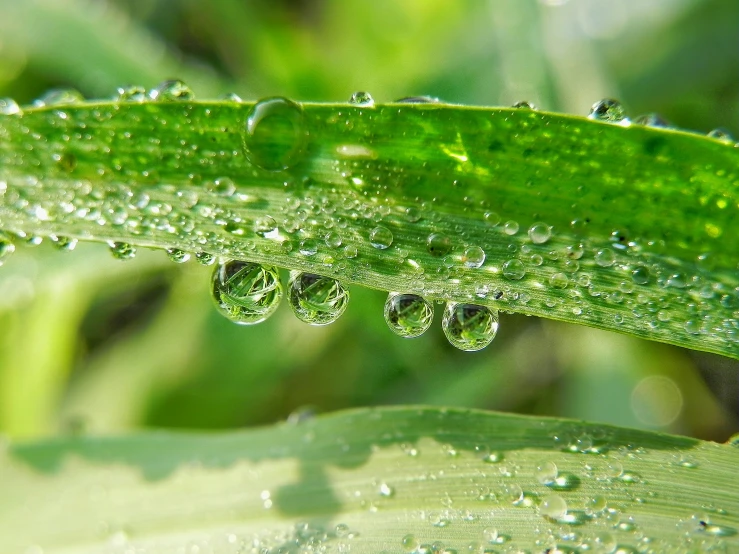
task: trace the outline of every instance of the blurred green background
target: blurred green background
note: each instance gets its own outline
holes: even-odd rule
[[[490,348],[478,353],[463,353],[448,345],[437,322],[425,336],[410,341],[389,332],[381,315],[385,293],[354,287],[347,314],[329,327],[312,328],[295,320],[285,303],[268,322],[251,328],[234,325],[214,311],[208,291],[210,269],[191,263],[176,266],[162,252],[142,252],[131,262],[114,261],[103,245],[83,244],[67,255],[47,245],[20,248],[0,270],[0,432],[19,438],[81,432],[109,433],[149,427],[204,429],[238,428],[355,406],[421,403],[572,417],[659,430],[723,441],[739,427],[739,363],[730,360],[596,330],[503,314],[499,334]],[[380,103],[411,95],[432,95],[454,103],[506,105],[525,99],[545,109],[585,115],[593,102],[606,96],[621,99],[631,116],[656,111],[679,127],[705,132],[720,126],[739,136],[739,3],[734,0],[530,0],[476,1],[220,0],[0,0],[0,94],[27,104],[51,87],[73,87],[89,98],[111,97],[117,86],[135,84],[150,87],[167,78],[183,78],[201,99],[233,91],[246,99],[282,94],[298,100],[345,101],[355,90],[368,90]]]

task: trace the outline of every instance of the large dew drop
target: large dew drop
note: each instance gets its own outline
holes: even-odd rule
[[[11,98],[0,98],[0,115],[21,115],[22,111],[16,101]]]
[[[349,301],[349,292],[336,280],[329,277],[295,271],[291,271],[288,287],[288,298],[290,306],[298,319],[315,326],[327,325],[337,320],[344,313]]]
[[[369,234],[369,239],[370,243],[374,248],[381,249],[386,249],[391,246],[394,238],[392,232],[384,226],[379,226],[372,229]]]
[[[244,137],[244,143],[245,153],[250,162],[263,169],[273,171],[283,170],[293,166],[299,161],[307,143],[308,132],[302,108],[296,103],[281,97],[275,97],[259,101],[250,111],[246,121]]]
[[[263,266],[256,263],[232,260],[218,265],[214,268],[212,279],[212,296],[221,314],[238,324],[245,325],[254,325],[262,322],[275,312],[282,297],[282,287],[277,269],[270,266]]]
[[[185,101],[194,100],[194,95],[190,88],[183,82],[179,80],[169,80],[161,83],[149,92],[149,96],[152,100],[164,102]]]
[[[485,348],[495,338],[498,328],[498,315],[497,311],[484,306],[469,304],[450,302],[446,305],[443,317],[442,328],[447,338],[452,345],[464,351],[475,351]]]
[[[15,246],[11,238],[6,232],[0,231],[0,266],[2,266],[7,259],[15,250]]]
[[[432,304],[418,295],[395,293],[391,292],[388,296],[384,309],[384,317],[390,329],[396,334],[404,338],[415,338],[427,331],[433,320],[434,312]]]
[[[625,110],[618,101],[610,99],[604,99],[595,103],[591,108],[588,118],[601,121],[616,123],[626,120]]]
[[[369,92],[359,91],[352,94],[351,98],[349,99],[349,103],[355,105],[363,107],[370,107],[374,106],[374,100]]]

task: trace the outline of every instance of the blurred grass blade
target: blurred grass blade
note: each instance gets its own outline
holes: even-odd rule
[[[329,104],[297,104],[275,99],[267,102],[97,102],[26,109],[24,115],[0,117],[0,227],[18,233],[65,236],[214,254],[308,271],[383,290],[419,293],[430,299],[467,302],[603,328],[738,358],[739,212],[739,150],[731,142],[667,129],[618,125],[523,109],[485,108],[431,104],[369,106]],[[192,98],[180,85],[158,92],[160,99]]]
[[[359,410],[249,431],[214,435],[153,433],[121,438],[74,437],[42,443],[9,445],[0,456],[3,492],[0,498],[0,546],[3,552],[85,553],[150,552],[207,552],[213,554],[256,552],[432,552],[489,552],[511,549],[612,552],[619,552],[736,551],[739,547],[739,481],[736,477],[739,450],[734,446],[608,426],[485,412],[408,407]]]

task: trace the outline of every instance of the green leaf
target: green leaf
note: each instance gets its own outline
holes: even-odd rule
[[[27,109],[22,116],[0,117],[0,227],[22,234],[55,235],[212,254],[316,273],[382,290],[420,293],[428,299],[482,304],[499,309],[578,323],[739,358],[738,311],[738,273],[739,151],[732,142],[669,129],[616,124],[523,109],[485,108],[431,104],[366,106],[335,104],[298,104],[273,100],[265,102],[98,102]],[[164,90],[161,99],[181,93]]]
[[[214,554],[245,552],[432,552],[456,552],[545,551],[573,551],[618,552],[735,551],[739,546],[739,481],[736,477],[739,448],[686,438],[572,421],[473,411],[410,407],[355,410],[316,418],[305,418],[268,428],[211,435],[186,435],[163,432],[118,438],[73,437],[40,443],[9,445],[0,456],[4,492],[0,497],[0,546],[3,552],[85,553],[122,552],[208,552]]]

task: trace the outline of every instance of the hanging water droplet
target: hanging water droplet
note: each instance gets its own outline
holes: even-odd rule
[[[616,123],[625,120],[625,111],[622,105],[618,101],[611,99],[603,99],[593,104],[589,113],[588,118],[596,120]]]
[[[392,245],[393,239],[393,235],[391,231],[385,227],[379,226],[374,228],[370,231],[369,238],[370,244],[377,249],[387,249]]]
[[[479,350],[489,345],[496,335],[498,328],[498,316],[497,311],[484,306],[460,303],[450,302],[446,305],[442,321],[442,328],[447,338],[452,345],[462,350],[469,351]]]
[[[539,222],[534,224],[528,229],[528,234],[531,240],[535,244],[544,244],[550,239],[551,235],[551,228],[545,223]]]
[[[52,241],[52,243],[58,250],[68,252],[73,250],[77,247],[78,240],[76,239],[64,236],[51,235],[50,238]]]
[[[278,234],[278,227],[275,219],[270,216],[261,216],[255,222],[255,230],[256,234],[264,238],[273,239],[277,238]]]
[[[0,98],[0,115],[22,115],[22,111],[21,109],[14,99],[10,98]]]
[[[469,268],[480,268],[484,263],[486,256],[484,250],[478,246],[471,246],[466,248],[463,255],[462,260],[465,266]]]
[[[161,83],[149,92],[149,96],[152,100],[165,102],[182,101],[187,101],[194,100],[195,96],[189,87],[185,83],[180,80],[175,79],[173,80],[168,80]]]
[[[519,280],[524,277],[526,272],[525,267],[522,261],[518,259],[510,259],[503,264],[502,269],[503,275],[507,278],[513,280]]]
[[[252,325],[263,322],[277,310],[282,297],[282,287],[277,269],[270,266],[264,266],[255,263],[235,260],[231,260],[215,266],[212,277],[212,296],[221,314],[238,324],[245,325]]]
[[[176,263],[184,263],[190,260],[190,254],[180,249],[174,248],[168,248],[166,252],[170,260]]]
[[[73,104],[83,102],[84,98],[79,91],[72,89],[52,89],[43,94],[43,95],[33,102],[34,106],[42,107],[43,106],[49,106]]]
[[[352,94],[351,98],[350,98],[348,103],[364,107],[370,107],[374,106],[374,100],[368,92],[359,91]]]
[[[124,102],[136,102],[140,103],[145,101],[147,97],[145,88],[141,86],[128,86],[126,87],[121,87],[117,88],[117,100]]]
[[[284,170],[295,165],[301,158],[307,142],[308,132],[302,108],[296,103],[281,97],[274,97],[257,102],[249,113],[246,121],[244,139],[245,154],[251,163],[265,170],[274,171]]]
[[[312,325],[318,326],[330,324],[340,317],[346,309],[349,299],[349,292],[336,280],[332,278],[303,272],[294,271],[290,273],[288,300],[291,307],[297,318]]]
[[[15,250],[15,246],[12,240],[10,235],[6,232],[0,231],[0,266],[2,266],[9,257]]]
[[[196,260],[199,264],[205,266],[209,266],[216,262],[216,257],[212,254],[207,252],[198,252],[195,256]]]
[[[543,497],[539,507],[540,514],[546,517],[556,520],[562,519],[567,513],[567,503],[560,495],[548,495]]]
[[[112,241],[107,243],[111,253],[116,259],[123,260],[131,259],[135,257],[136,253],[136,248],[130,244],[125,242],[118,242]]]
[[[427,239],[427,249],[430,254],[439,257],[447,255],[451,251],[452,245],[451,240],[448,236],[438,233],[431,233]]]
[[[413,338],[422,335],[430,326],[433,320],[434,310],[432,304],[418,295],[395,293],[391,292],[385,302],[384,313],[385,320],[391,330],[398,335],[405,338]]]

